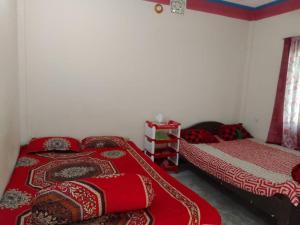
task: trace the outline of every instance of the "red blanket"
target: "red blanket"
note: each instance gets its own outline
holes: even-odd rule
[[[57,182],[65,181],[94,176],[110,176],[114,174],[124,173],[139,174],[147,177],[152,180],[155,196],[151,206],[146,209],[122,213],[106,215],[83,224],[93,225],[98,224],[107,224],[130,225],[134,224],[145,225],[153,224],[158,225],[220,225],[221,221],[220,217],[216,210],[204,200],[196,194],[178,182],[150,161],[134,143],[130,142],[127,150],[88,150],[78,153],[54,153],[28,154],[24,151],[20,153],[15,169],[0,204],[0,222],[6,225],[30,225],[31,215],[31,201],[34,196],[41,188],[50,186]]]
[[[63,224],[67,224],[89,220],[105,215],[105,214],[118,213],[148,208],[152,203],[154,196],[154,191],[152,185],[152,181],[147,177],[135,174],[119,174],[117,175],[112,175],[109,177],[96,177],[84,178],[73,181],[60,182],[47,188],[42,189],[37,195],[32,202],[32,223],[35,225],[45,224],[43,225]],[[53,218],[49,223],[48,219],[49,217]]]

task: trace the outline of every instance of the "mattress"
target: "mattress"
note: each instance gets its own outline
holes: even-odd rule
[[[220,143],[206,144],[190,144],[181,139],[180,148],[180,154],[193,164],[202,170],[214,176],[223,181],[233,185],[239,188],[257,195],[266,196],[270,197],[279,194],[287,195],[293,205],[298,206],[300,194],[300,184],[293,180],[291,176],[291,172],[293,167],[300,163],[300,152],[288,149],[280,146],[267,144],[255,139],[245,139],[241,140],[227,141],[220,140]]]
[[[155,197],[152,204],[149,208],[135,211],[107,215],[85,222],[78,223],[80,224],[97,225],[103,224],[112,225],[151,225],[166,225],[170,224],[187,225],[221,225],[221,219],[216,209],[195,193],[177,181],[147,158],[142,152],[134,143],[129,141],[127,149],[101,150],[97,149],[87,150],[77,153],[48,153],[30,154],[26,153],[26,148],[21,150],[14,170],[9,183],[0,202],[0,218],[1,224],[10,225],[31,225],[31,201],[37,192],[42,188],[47,187],[53,183],[93,176],[103,176],[121,173],[130,173],[143,175],[148,177],[152,180],[155,193]]]

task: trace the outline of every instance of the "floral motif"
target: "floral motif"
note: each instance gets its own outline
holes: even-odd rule
[[[23,167],[30,166],[34,165],[38,163],[38,160],[33,158],[27,157],[22,157],[20,158],[19,158],[16,164],[16,167]]]
[[[83,157],[78,158],[57,160],[51,161],[45,164],[31,170],[29,177],[29,185],[36,188],[44,188],[49,186],[57,182],[68,181],[81,178],[101,176],[102,175],[109,175],[118,173],[113,163],[108,160],[102,160],[97,158]]]
[[[117,148],[121,147],[122,148],[126,148],[128,147],[128,143],[127,142],[124,138],[116,136],[91,136],[93,137],[88,137],[83,140],[82,141],[82,145],[84,149],[86,149],[93,148],[91,149],[98,148]]]
[[[71,145],[69,141],[63,138],[51,138],[44,143],[44,148],[49,151],[54,150],[60,151],[64,151],[69,150]]]
[[[153,224],[153,220],[151,216],[148,212],[146,208],[142,210],[128,211],[128,212],[112,214],[108,214],[89,220],[72,223],[72,225],[117,225],[127,225],[132,224],[145,225],[149,225]],[[30,210],[19,216],[17,225],[33,225],[32,220],[33,214],[32,216],[31,210]],[[57,223],[56,221],[57,219],[53,217],[46,217],[46,216],[42,214],[42,215],[35,219],[39,219],[43,222],[39,223],[45,225],[56,225]],[[42,218],[45,217],[45,219]]]
[[[144,176],[139,176],[142,181],[143,181],[145,192],[147,195],[147,203],[146,207],[149,207],[152,203],[155,195],[154,190],[152,186],[152,183],[150,179]]]
[[[107,158],[115,159],[120,158],[126,155],[127,154],[123,151],[117,150],[113,150],[111,151],[106,151],[101,153],[101,155]]]
[[[73,181],[58,183],[52,186],[42,190],[37,194],[35,199],[32,203],[32,220],[34,225],[38,225],[69,224],[73,222],[87,220],[101,216],[104,212],[104,208],[102,208],[103,194],[99,189],[85,184],[80,182]]]
[[[101,178],[105,179],[114,178],[121,176],[124,176],[124,173],[118,173],[120,174],[115,174],[101,175],[97,176],[97,178]]]
[[[51,215],[50,216],[47,212],[37,211],[32,215],[34,215],[35,223],[37,224],[54,225],[58,224],[57,218],[55,216]]]
[[[31,199],[31,195],[25,192],[20,191],[16,189],[11,189],[7,191],[6,191],[0,201],[0,209],[16,209],[24,205],[28,205],[30,203]]]
[[[72,167],[66,168],[58,172],[54,173],[54,176],[58,177],[69,178],[74,178],[81,177],[91,172],[94,172],[95,170],[95,168],[93,167],[75,166],[76,167]]]
[[[128,211],[130,212],[111,214],[105,215],[91,220],[73,224],[71,225],[117,225],[115,224],[122,225],[134,224],[143,225],[149,225],[153,224],[153,222],[151,217],[148,212],[147,214],[147,209],[143,209],[145,210]]]
[[[74,152],[70,153],[54,152],[47,152],[37,153],[36,155],[46,158],[57,159],[69,159],[82,157],[90,155],[94,153],[93,151],[88,151],[84,152]]]

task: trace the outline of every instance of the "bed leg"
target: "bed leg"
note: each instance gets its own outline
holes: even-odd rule
[[[278,216],[277,221],[277,225],[293,225],[289,223],[291,222],[290,221],[289,216]]]
[[[279,211],[276,217],[277,219],[277,224],[280,225],[298,225],[300,224],[299,215],[299,209],[290,204],[286,204],[285,206],[280,209],[283,209]]]

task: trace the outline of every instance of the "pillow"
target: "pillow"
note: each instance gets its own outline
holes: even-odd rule
[[[88,137],[82,140],[81,144],[83,149],[108,149],[125,148],[125,150],[128,146],[127,142],[123,137],[113,136],[90,136],[92,137]]]
[[[203,129],[198,130],[196,129],[190,129],[186,130],[183,130],[181,134],[181,137],[190,143],[196,144],[203,143],[217,143],[219,142],[215,136],[209,132]]]
[[[33,138],[30,142],[27,147],[26,152],[30,153],[37,152],[60,151],[64,152],[69,151],[75,151],[77,152],[81,150],[80,146],[80,142],[76,139],[69,137],[43,137],[41,138]]]
[[[300,183],[300,164],[299,164],[293,168],[292,173],[293,180],[299,183]]]
[[[28,145],[23,145],[21,146],[20,147],[20,154],[25,154],[29,153],[28,150]]]
[[[221,126],[219,131],[218,136],[222,138],[223,140],[228,141],[239,139],[252,138],[252,135],[245,129],[241,123],[239,124],[235,124],[225,125]]]
[[[148,208],[151,204],[154,197],[154,193],[151,181],[149,178],[135,174],[117,174],[109,177],[95,178],[88,178],[75,181],[69,181],[56,184],[48,188],[40,190],[37,194],[32,203],[32,224],[36,225],[69,224],[75,222],[79,222],[91,219],[106,214],[122,212]]]

